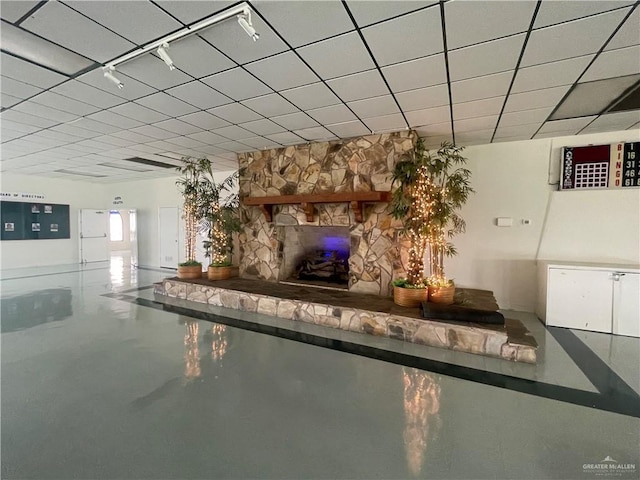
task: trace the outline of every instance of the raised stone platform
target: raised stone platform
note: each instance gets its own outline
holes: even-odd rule
[[[504,326],[475,324],[466,322],[446,322],[421,318],[419,309],[396,306],[391,298],[342,291],[328,290],[248,279],[233,278],[214,282],[203,279],[185,281],[175,278],[169,278],[155,285],[154,293],[171,297],[244,311],[255,312],[287,319],[373,335],[385,336],[409,342],[528,363],[536,363],[537,344],[521,322],[507,318]],[[456,305],[495,311],[498,307],[491,292],[471,289],[457,289]]]

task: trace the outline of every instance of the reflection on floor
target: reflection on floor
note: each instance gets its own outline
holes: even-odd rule
[[[315,325],[301,326],[296,341],[197,318],[200,311],[180,316],[155,303],[150,285],[168,274],[158,271],[130,269],[125,262],[120,272],[110,271],[110,265],[49,269],[34,282],[35,271],[2,273],[3,305],[7,296],[36,299],[52,288],[71,292],[71,314],[54,322],[37,323],[29,312],[15,328],[2,332],[1,478],[424,478],[594,478],[585,465],[617,465],[619,478],[638,478],[639,416],[606,411],[606,405],[586,406],[513,390],[506,380],[520,378],[534,386],[552,385],[577,397],[608,398],[600,376],[596,377],[530,314],[510,311],[538,335],[543,360],[537,365],[523,365],[346,332],[328,332]],[[571,333],[601,360],[600,375],[605,367],[637,391],[640,346],[637,339],[622,339],[582,332]],[[357,339],[366,347],[426,358],[436,364],[456,365],[478,373],[476,378],[467,379],[341,351],[334,348]],[[236,319],[281,329],[278,319],[202,305],[208,315],[237,315]],[[327,334],[323,347],[303,343],[304,336]],[[483,383],[482,374],[502,375],[504,385],[494,386]]]

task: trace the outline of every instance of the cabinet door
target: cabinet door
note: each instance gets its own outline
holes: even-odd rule
[[[607,271],[549,268],[547,299],[547,325],[609,333],[612,333],[613,283],[610,277],[611,273]]]
[[[640,274],[628,273],[614,274],[613,319],[613,333],[616,334],[636,337],[640,337]]]

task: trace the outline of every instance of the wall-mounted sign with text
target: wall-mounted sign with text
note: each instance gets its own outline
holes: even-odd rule
[[[112,203],[114,205],[120,205],[124,204],[124,202],[121,196],[115,196]]]
[[[44,200],[46,195],[39,193],[35,193],[13,192],[8,192],[2,191],[0,194],[0,200],[5,201],[27,201]]]

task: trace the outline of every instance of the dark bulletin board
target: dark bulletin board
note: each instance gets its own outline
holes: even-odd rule
[[[61,239],[70,239],[70,220],[69,205],[46,203],[22,202],[10,202],[0,201],[1,231],[1,240]]]

